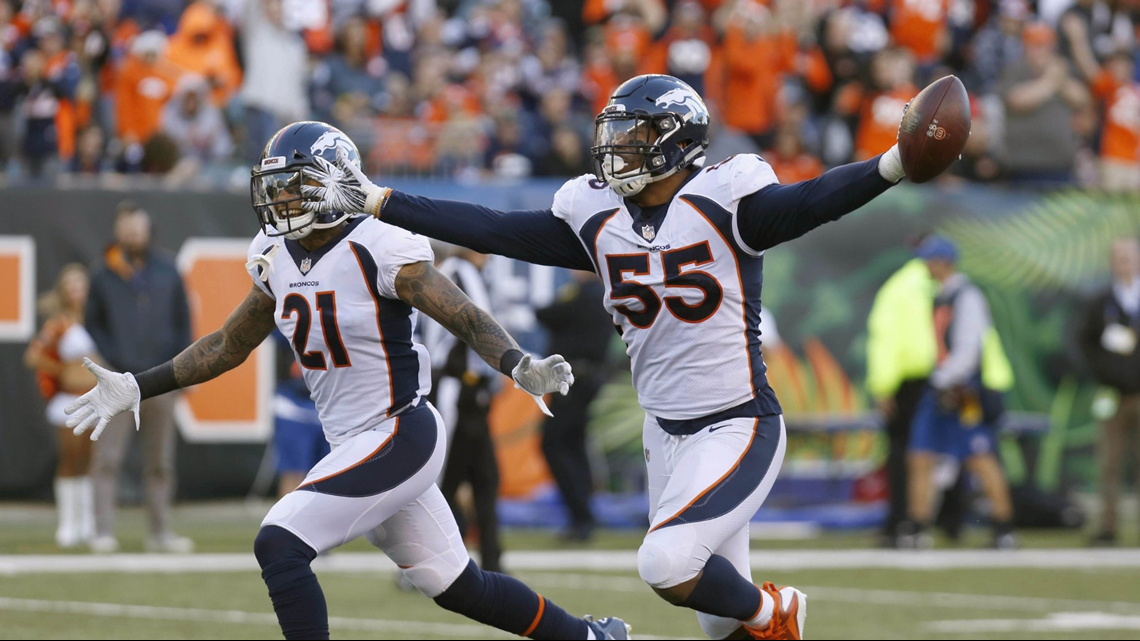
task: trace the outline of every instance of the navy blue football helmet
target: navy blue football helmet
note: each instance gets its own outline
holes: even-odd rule
[[[622,197],[633,197],[649,184],[674,174],[703,156],[709,143],[709,112],[701,96],[685,82],[669,75],[641,75],[624,82],[612,94],[607,104],[595,120],[594,140],[591,152],[595,166],[595,175]]]
[[[360,154],[352,140],[340,130],[326,123],[315,121],[300,121],[282,128],[266,144],[258,164],[252,168],[251,183],[251,199],[259,221],[268,236],[285,236],[291,239],[303,238],[313,230],[334,227],[352,214],[344,211],[312,212],[303,210],[302,181],[309,180],[303,175],[306,168],[327,172],[328,166],[317,159],[322,159],[332,166],[336,166],[338,150],[342,150],[352,162],[360,166]]]

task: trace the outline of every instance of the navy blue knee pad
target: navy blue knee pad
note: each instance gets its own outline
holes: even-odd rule
[[[254,552],[263,573],[270,570],[270,566],[290,565],[300,563],[306,566],[316,557],[316,552],[293,533],[278,526],[269,525],[261,528],[254,542]]]
[[[262,569],[262,577],[266,584],[285,639],[329,639],[327,607],[321,588],[309,565],[318,554],[295,534],[277,526],[266,526],[259,531],[254,544],[254,553]]]

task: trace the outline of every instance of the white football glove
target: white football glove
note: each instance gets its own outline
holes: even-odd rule
[[[885,153],[880,158],[878,165],[879,172],[882,177],[892,183],[898,183],[906,176],[897,142],[897,132],[896,134],[896,143]],[[903,116],[905,120],[905,115],[909,109],[910,102],[909,101],[904,105],[903,112]],[[902,124],[900,120],[900,129]]]
[[[318,182],[320,186],[314,185],[302,185],[301,191],[306,200],[303,206],[306,211],[324,212],[329,211],[361,212],[375,217],[379,217],[379,210],[391,189],[374,185],[356,164],[350,160],[343,150],[338,148],[336,164],[331,163],[319,156],[315,159],[320,168],[305,168],[304,173],[305,178]]]
[[[574,378],[570,364],[560,355],[553,355],[541,360],[533,360],[530,354],[526,354],[512,371],[512,378],[515,382],[515,387],[521,389],[531,395],[539,407],[546,416],[553,416],[543,399],[544,394],[557,392],[565,396],[574,382]]]
[[[136,430],[139,428],[139,407],[141,396],[139,388],[133,376],[129,373],[115,373],[98,365],[85,357],[83,364],[96,378],[97,386],[64,408],[65,413],[72,416],[66,420],[66,427],[73,429],[75,435],[81,435],[94,425],[94,430],[91,434],[91,440],[97,440],[109,421],[118,414],[128,410],[133,412]]]

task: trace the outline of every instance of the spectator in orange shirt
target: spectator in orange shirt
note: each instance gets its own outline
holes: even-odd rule
[[[946,24],[947,20],[948,0],[893,0],[891,4],[890,34],[895,44],[910,51],[919,64],[924,66],[936,63],[946,51],[949,45],[949,36]]]
[[[583,58],[584,62],[580,88],[582,93],[589,101],[591,105],[591,113],[599,113],[604,107],[613,91],[620,83],[611,60],[602,41],[594,40],[586,43]]]
[[[180,74],[178,69],[163,57],[166,45],[166,37],[160,31],[148,31],[136,37],[131,46],[131,52],[117,75],[115,98],[118,135],[122,140],[128,164],[136,164],[141,160],[142,146],[159,129],[161,110],[170,96]]]
[[[1103,121],[1100,153],[1101,163],[1101,187],[1114,191],[1140,191],[1140,84],[1134,76],[1135,64],[1130,51],[1121,49],[1110,58],[1094,80],[1092,87],[1094,96],[1103,103]]]
[[[620,12],[613,16],[607,23],[604,29],[606,50],[612,55],[628,54],[643,62],[653,41],[653,32],[645,22],[638,14],[631,12]]]
[[[76,99],[81,73],[75,54],[65,48],[64,26],[54,15],[40,19],[34,26],[33,33],[37,41],[37,46],[44,55],[46,80],[52,87],[59,104],[55,114],[55,135],[59,158],[66,163],[74,156],[76,131],[83,123],[78,123]]]
[[[94,64],[99,77],[99,88],[101,93],[112,93],[114,88],[114,74],[128,54],[130,44],[141,31],[138,25],[133,19],[121,17],[122,0],[97,0],[92,35],[84,45],[93,48],[92,56],[95,60]]]
[[[177,31],[171,36],[167,56],[170,61],[185,70],[205,77],[212,88],[212,100],[215,106],[224,108],[241,84],[242,74],[237,61],[232,28],[213,6],[204,1],[198,1],[187,7],[181,17]]]
[[[888,150],[896,143],[898,124],[905,106],[919,91],[913,84],[914,64],[908,50],[894,49],[883,52],[872,64],[872,75],[875,88],[874,92],[864,92],[855,142],[855,160],[865,160]]]
[[[724,39],[724,55],[727,78],[722,108],[725,125],[750,135],[762,149],[769,146],[774,118],[775,98],[778,92],[783,74],[791,70],[796,52],[795,35],[780,28],[767,8],[754,2],[744,2],[737,6]]]
[[[798,132],[793,126],[781,126],[775,136],[775,148],[763,154],[764,159],[770,164],[781,184],[789,184],[811,179],[821,175],[825,169],[821,161],[816,157],[804,151],[802,141]]]
[[[712,83],[706,81],[714,67],[715,58],[719,55],[719,47],[715,32],[708,23],[702,5],[695,0],[683,0],[675,5],[672,14],[672,25],[654,45],[652,54],[654,70],[680,78],[708,99],[708,88]]]

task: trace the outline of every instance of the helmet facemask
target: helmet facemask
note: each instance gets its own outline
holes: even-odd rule
[[[359,167],[359,150],[347,135],[329,124],[313,121],[300,121],[282,128],[267,142],[260,160],[251,170],[251,201],[259,222],[267,236],[297,240],[310,235],[313,230],[336,228],[355,213],[348,211],[330,211],[312,206],[317,196],[305,193],[309,187],[319,189],[325,186],[321,178],[309,170],[318,169],[335,177],[335,162],[342,156]]]
[[[597,177],[607,183],[620,197],[633,197],[649,184],[672,175],[689,163],[684,162],[670,170],[662,170],[668,164],[662,144],[680,130],[680,121],[676,114],[653,115],[633,114],[618,110],[601,112],[595,121],[594,144],[591,150]]]
[[[295,240],[308,236],[314,228],[320,228],[336,225],[322,225],[317,222],[317,213],[304,210],[303,203],[308,199],[301,194],[302,181],[314,183],[313,179],[305,178],[301,169],[296,167],[275,171],[255,172],[251,179],[251,191],[254,209],[268,237],[282,236]],[[263,168],[268,161],[276,160],[268,157],[262,164]],[[275,229],[275,233],[268,230]]]

